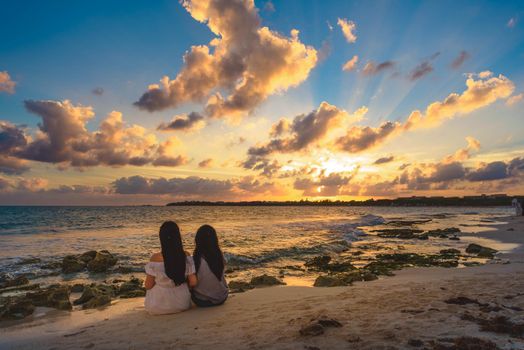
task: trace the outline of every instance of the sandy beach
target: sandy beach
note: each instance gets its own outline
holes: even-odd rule
[[[494,230],[475,235],[476,239],[490,240],[492,246],[499,242],[501,247],[510,247],[485,266],[455,269],[435,268],[410,268],[400,271],[393,277],[383,277],[376,281],[355,283],[348,287],[321,288],[288,286],[262,288],[234,295],[223,306],[211,309],[193,309],[183,313],[165,316],[150,316],[143,309],[143,298],[116,301],[112,306],[99,310],[59,312],[0,329],[0,349],[68,349],[85,348],[108,349],[198,349],[212,347],[216,349],[266,349],[400,349],[411,348],[460,349],[451,345],[454,339],[466,336],[489,340],[502,349],[524,349],[524,340],[515,334],[511,335],[482,329],[482,324],[498,316],[503,316],[517,324],[524,321],[524,248],[524,220],[520,218],[506,218],[507,224],[495,226]],[[302,335],[299,330],[326,317],[340,322],[327,322],[319,335]],[[449,303],[449,299],[459,297],[470,298],[464,302]]]

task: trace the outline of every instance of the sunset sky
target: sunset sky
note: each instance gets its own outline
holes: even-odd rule
[[[272,0],[100,1],[27,1],[3,2],[0,26],[0,204],[157,204],[185,200],[219,200],[360,199],[422,195],[441,196],[503,193],[524,195],[524,1],[324,1]]]

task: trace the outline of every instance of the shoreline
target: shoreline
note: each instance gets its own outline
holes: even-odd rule
[[[53,316],[36,317],[32,320],[0,329],[0,348],[27,349],[36,347],[57,349],[84,348],[108,349],[173,348],[259,348],[292,349],[310,347],[324,349],[354,347],[360,349],[404,349],[420,340],[424,344],[446,338],[451,339],[466,335],[493,341],[502,349],[524,348],[524,340],[503,334],[480,331],[477,323],[462,319],[466,313],[485,318],[500,315],[522,322],[523,312],[507,308],[524,309],[524,296],[518,295],[524,288],[524,219],[519,217],[503,218],[506,224],[493,225],[493,230],[474,234],[479,238],[494,239],[503,243],[520,244],[514,250],[496,255],[499,259],[478,267],[445,269],[436,267],[426,268],[408,268],[396,272],[394,277],[383,277],[375,281],[358,282],[351,286],[326,288],[291,286],[261,288],[234,295],[222,306],[211,309],[193,309],[179,314],[160,316],[150,316],[143,310],[143,298],[121,300],[101,310],[76,311],[69,313],[56,312]],[[343,327],[326,329],[324,334],[317,336],[302,336],[298,331],[312,320],[321,316],[335,318]],[[476,305],[446,305],[445,299],[462,296],[495,305],[503,305],[498,312],[483,313]]]

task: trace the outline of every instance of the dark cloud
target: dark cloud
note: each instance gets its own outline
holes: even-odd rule
[[[464,62],[470,58],[471,56],[468,52],[463,50],[459,54],[451,63],[450,66],[454,69],[458,69],[462,66]]]
[[[470,181],[489,181],[503,179],[509,177],[508,166],[505,162],[500,161],[496,161],[487,164],[477,169],[470,172],[466,178]]]
[[[104,93],[104,89],[100,87],[95,87],[97,88],[92,89],[91,93],[97,96],[102,96]]]
[[[427,61],[424,61],[417,66],[410,72],[409,77],[410,80],[413,81],[417,80],[425,76],[433,71],[433,67],[431,63]]]
[[[163,123],[159,125],[157,129],[162,131],[179,130],[189,130],[194,128],[198,126],[198,124],[203,124],[204,117],[200,113],[194,112],[190,112],[192,113],[186,114],[178,115],[174,117],[172,121],[168,123]]]
[[[205,159],[198,163],[198,166],[201,168],[207,168],[211,167],[213,163],[213,159],[211,158],[207,158],[209,159]]]
[[[220,180],[204,178],[193,176],[185,178],[148,178],[140,176],[132,176],[119,178],[112,183],[115,193],[129,195],[143,194],[168,195],[171,197],[190,199],[194,198],[203,199],[218,199],[231,198],[236,196],[253,195],[276,191],[275,184],[267,182],[262,182],[251,177],[247,177],[236,179]]]
[[[272,1],[270,0],[269,0],[265,2],[264,7],[263,6],[264,11],[269,12],[275,12],[275,7]]]
[[[382,72],[393,68],[396,64],[394,61],[388,61],[390,60],[377,64],[372,61],[368,61],[364,67],[362,71],[362,74],[368,76],[375,75]]]
[[[388,137],[401,128],[401,124],[388,121],[381,124],[379,127],[375,128],[367,126],[364,127],[360,126],[353,126],[347,131],[346,135],[337,139],[336,144],[339,149],[349,152],[354,153],[363,151],[373,147],[383,142]]]
[[[148,134],[144,128],[137,125],[125,126],[121,112],[112,111],[100,124],[99,129],[93,132],[88,131],[86,126],[88,121],[95,117],[91,107],[76,106],[67,101],[37,101],[29,100],[24,102],[27,110],[39,116],[43,120],[39,125],[39,131],[30,143],[23,130],[4,122],[0,123],[0,154],[3,158],[4,166],[8,161],[13,171],[18,172],[23,171],[25,165],[13,161],[29,160],[56,164],[63,168],[69,166],[81,168],[100,165],[117,166],[131,165],[138,166],[149,164],[157,166],[177,166],[187,163],[187,159],[180,155],[173,155],[174,142],[171,138],[164,142],[158,142],[154,134]]]
[[[390,156],[382,157],[377,159],[373,164],[378,165],[388,163],[394,160],[396,158],[392,155]]]

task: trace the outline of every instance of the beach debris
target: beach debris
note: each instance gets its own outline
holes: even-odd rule
[[[489,340],[479,338],[471,337],[464,336],[464,337],[455,338],[445,342],[440,341],[438,342],[434,341],[430,341],[428,349],[435,350],[503,350],[493,342]]]
[[[0,289],[10,287],[20,286],[24,285],[29,284],[29,282],[28,278],[24,275],[13,276],[12,274],[7,273],[3,273],[1,274],[0,275]]]
[[[326,328],[332,327],[339,328],[343,325],[336,319],[325,316],[320,316],[319,318],[311,320],[311,322],[306,325],[302,326],[299,332],[302,336],[317,336],[323,334]]]
[[[468,245],[465,251],[469,254],[474,254],[478,257],[487,258],[493,258],[495,253],[499,252],[498,251],[494,249],[486,247],[476,244],[473,243]]]
[[[50,286],[45,289],[33,292],[27,293],[25,296],[26,299],[31,301],[34,306],[42,306],[54,308],[61,310],[72,310],[72,305],[69,299],[70,293],[70,287],[66,285],[55,284]]]

